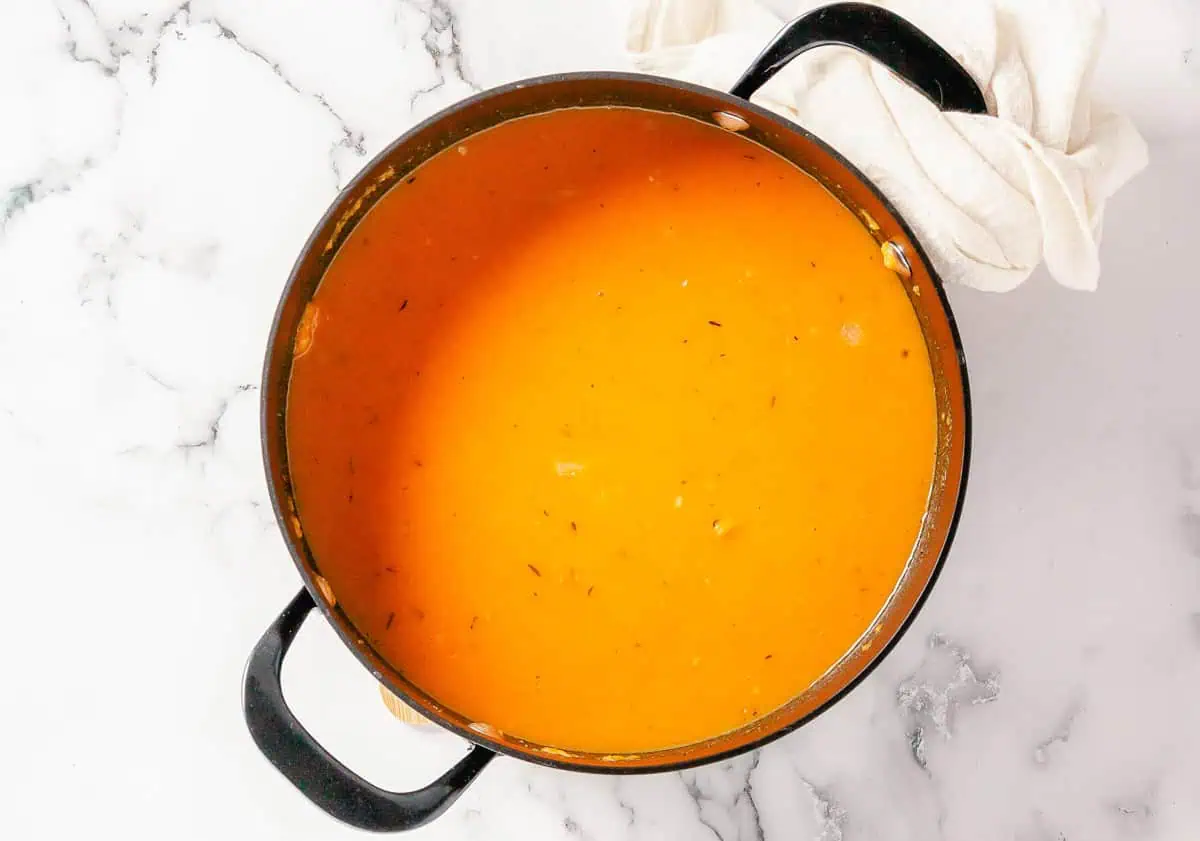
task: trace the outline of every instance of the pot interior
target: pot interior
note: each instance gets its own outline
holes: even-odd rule
[[[707,762],[752,748],[805,722],[859,682],[904,630],[932,584],[951,539],[964,485],[969,437],[967,385],[957,334],[940,284],[904,223],[859,173],[818,140],[773,115],[736,98],[676,82],[621,74],[583,74],[545,78],[516,84],[471,99],[415,129],[374,160],[343,193],[315,231],[293,271],[278,310],[264,371],[263,408],[264,452],[274,503],[295,561],[309,589],[348,646],[379,680],[430,718],[487,747],[544,764],[586,770],[611,771],[662,770]],[[929,504],[913,555],[882,613],[854,647],[819,681],[786,705],[740,729],[695,744],[633,755],[579,754],[524,741],[480,725],[438,703],[389,665],[332,600],[307,542],[293,496],[288,463],[285,410],[297,333],[304,329],[303,313],[337,251],[356,225],[383,195],[429,158],[476,133],[510,119],[557,109],[608,105],[631,107],[684,115],[733,131],[789,160],[815,178],[857,216],[890,257],[921,326],[933,374],[938,423],[934,472]]]

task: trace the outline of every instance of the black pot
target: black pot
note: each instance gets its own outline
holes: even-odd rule
[[[928,594],[951,543],[964,493],[969,454],[970,420],[967,378],[959,337],[941,283],[906,223],[874,186],[835,151],[798,126],[749,102],[749,97],[789,61],[812,47],[830,44],[852,47],[881,62],[945,110],[987,113],[982,93],[967,73],[940,47],[902,18],[882,9],[853,2],[821,8],[787,25],[728,94],[660,77],[618,73],[575,73],[526,80],[479,94],[429,119],[390,145],[352,181],[321,220],[293,269],[278,307],[266,357],[262,393],[262,433],[265,464],[278,521],[305,586],[264,634],[251,655],[244,677],[244,713],[251,735],[268,760],[324,811],[356,827],[379,831],[412,829],[440,815],[497,753],[561,769],[614,773],[662,772],[712,762],[755,749],[810,720],[856,686],[900,638]],[[382,659],[322,589],[318,565],[304,539],[291,489],[284,418],[295,334],[303,311],[340,244],[374,203],[422,162],[475,133],[515,117],[569,107],[623,105],[683,115],[716,123],[776,152],[814,176],[861,218],[892,259],[921,323],[934,375],[940,428],[930,506],[912,558],[892,598],[862,642],[821,681],[778,710],[738,730],[695,744],[630,757],[569,753],[470,726],[470,719],[442,706]],[[281,663],[299,628],[314,606],[318,606],[349,648],[380,682],[431,720],[474,743],[466,757],[429,786],[414,792],[388,793],[357,776],[324,750],[292,715],[281,693]]]

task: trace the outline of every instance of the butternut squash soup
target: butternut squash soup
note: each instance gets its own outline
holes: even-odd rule
[[[334,597],[381,656],[440,703],[510,735],[559,749],[603,753],[642,752],[700,741],[751,723],[805,690],[854,646],[884,605],[910,557],[928,501],[935,453],[935,395],[926,344],[904,288],[859,220],[804,172],[747,139],[688,118],[616,107],[563,110],[505,122],[437,155],[383,197],[343,243],[302,319],[287,404],[289,467],[304,534]]]

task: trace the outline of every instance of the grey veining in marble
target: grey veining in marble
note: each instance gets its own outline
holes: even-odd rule
[[[240,722],[237,685],[248,648],[299,585],[271,513],[258,455],[257,386],[262,349],[279,291],[297,251],[338,188],[402,130],[478,89],[553,70],[624,67],[621,0],[354,0],[296,3],[225,0],[12,0],[0,5],[0,505],[4,513],[5,675],[0,721],[5,751],[0,838],[85,838],[111,829],[125,837],[328,839],[353,835],[316,811],[258,756]],[[1096,70],[1099,91],[1135,118],[1151,143],[1151,166],[1108,208],[1100,290],[1091,296],[1068,292],[1039,277],[1007,296],[951,290],[971,366],[976,426],[973,473],[959,537],[941,582],[908,636],[868,680],[823,717],[754,755],[680,774],[613,778],[559,773],[509,760],[495,761],[451,812],[413,837],[456,839],[944,841],[1190,841],[1200,836],[1200,278],[1195,256],[1195,197],[1200,194],[1200,11],[1190,0],[1111,1],[1109,46]],[[285,686],[300,717],[346,762],[382,784],[400,787],[426,783],[464,750],[455,736],[403,727],[387,717],[369,677],[322,624],[309,624],[289,661]]]

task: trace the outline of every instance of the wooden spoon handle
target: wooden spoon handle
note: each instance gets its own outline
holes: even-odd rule
[[[398,719],[407,724],[422,726],[430,726],[432,723],[389,690],[384,685],[379,684],[380,695],[387,709]]]

